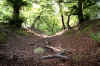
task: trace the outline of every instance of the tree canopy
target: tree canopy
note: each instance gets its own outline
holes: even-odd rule
[[[56,33],[57,32],[62,31],[60,30],[70,28],[79,24],[84,23],[84,21],[94,19],[99,18],[98,12],[99,14],[100,12],[99,13],[100,9],[100,5],[99,7],[100,1],[98,0],[1,0],[0,3],[0,16],[1,14],[0,18],[0,22],[6,23],[11,26],[14,26],[18,28],[24,27],[25,28],[30,28],[34,29],[34,28],[45,33],[46,34],[51,35]]]

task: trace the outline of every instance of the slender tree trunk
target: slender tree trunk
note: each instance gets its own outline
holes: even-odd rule
[[[61,14],[62,23],[63,29],[67,28],[65,27],[64,18],[63,14]]]
[[[19,16],[19,7],[14,7],[14,11],[13,14],[17,16]]]
[[[16,26],[17,22],[18,24],[19,12],[19,8],[18,7],[14,7],[13,5],[13,19],[10,20],[9,25]]]
[[[62,1],[63,0],[59,1],[59,6],[61,15],[62,25],[63,29],[67,28],[65,26],[64,19],[63,10],[63,6]]]
[[[14,7],[14,14],[13,12],[14,18],[14,24],[15,24],[17,28],[21,27],[22,22],[20,22],[19,11],[19,7]]]
[[[68,15],[67,26],[69,31],[71,28],[70,24],[69,26],[70,20],[70,16],[72,15]]]

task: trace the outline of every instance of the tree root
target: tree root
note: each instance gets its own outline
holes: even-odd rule
[[[60,47],[58,48],[52,46],[48,46],[48,45],[44,48],[49,49],[56,53],[57,54],[45,56],[40,57],[42,58],[40,59],[52,59],[56,58],[66,60],[71,60],[71,55],[69,55],[72,54],[70,50],[67,50]],[[69,54],[65,55],[67,54],[65,52],[66,50]]]

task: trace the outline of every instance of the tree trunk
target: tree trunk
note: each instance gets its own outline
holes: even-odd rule
[[[13,15],[18,16],[19,16],[19,13],[20,7],[14,7],[14,10]]]
[[[60,11],[61,15],[62,25],[63,29],[67,28],[65,26],[64,20],[63,9],[63,3],[62,5],[63,1],[61,0],[59,0],[58,4],[59,4]]]
[[[63,14],[61,14],[62,23],[63,29],[67,28],[65,27],[64,18]]]
[[[13,26],[14,24],[16,28],[21,28],[21,27],[23,20],[24,19],[21,19],[19,15],[20,11],[20,7],[14,7],[13,10],[14,8],[13,17]]]
[[[83,1],[82,0],[78,0],[78,12],[79,24],[80,24],[84,21],[83,14]]]
[[[72,15],[68,15],[67,26],[69,31],[71,28],[70,24],[69,26],[70,20],[70,16]]]

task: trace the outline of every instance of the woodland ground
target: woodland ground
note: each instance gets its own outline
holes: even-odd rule
[[[91,39],[90,34],[92,32],[96,32],[100,31],[100,24],[93,23],[92,25],[93,25],[92,29],[90,30],[86,29],[90,27],[88,27],[85,29],[81,31],[74,30],[70,31],[65,31],[65,33],[64,34],[51,37],[47,37],[47,38],[40,37],[30,33],[29,34],[25,36],[26,35],[19,35],[13,32],[8,32],[8,41],[6,45],[5,43],[3,47],[1,43],[2,48],[1,46],[0,49],[0,55],[1,53],[2,57],[0,57],[0,64],[1,62],[0,66],[25,66],[23,65],[28,66],[100,66],[100,48],[99,44],[95,42],[95,41]],[[71,57],[71,59],[67,60],[63,60],[59,58],[45,59],[40,59],[40,57],[49,55],[56,54],[56,52],[52,52],[51,50],[47,49],[41,53],[36,53],[34,52],[35,48],[39,48],[40,47],[44,49],[46,45],[52,46],[55,47],[59,47],[64,49],[68,49],[72,52],[68,54],[66,53],[68,52],[64,52],[67,54],[64,56],[70,55],[67,57]],[[98,22],[100,22],[100,20],[95,21]],[[85,28],[87,25],[88,24],[85,24]],[[95,22],[94,20],[93,22]]]

